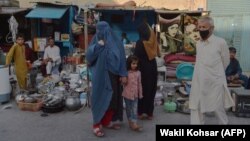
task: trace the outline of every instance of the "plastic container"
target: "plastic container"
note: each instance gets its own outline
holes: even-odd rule
[[[194,66],[190,63],[188,63],[184,62],[184,63],[179,64],[176,69],[176,75],[177,79],[184,80],[192,80],[194,70]]]
[[[175,112],[177,108],[177,104],[174,102],[170,100],[164,103],[164,110],[167,112]]]

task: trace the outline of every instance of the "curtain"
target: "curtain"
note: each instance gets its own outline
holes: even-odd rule
[[[235,48],[234,43],[234,38],[235,34],[234,33],[236,24],[235,21],[234,23],[235,19],[231,14],[230,16],[220,16],[216,17],[218,16],[213,17],[214,21],[215,29],[214,34],[225,39],[229,47],[230,46],[234,46]]]
[[[250,15],[243,15],[242,20],[242,33],[241,31],[242,35],[241,42],[240,57],[239,58],[241,66],[243,70],[244,71],[248,71],[249,73],[250,69],[250,54],[249,56],[250,48],[250,25],[249,23],[250,19]]]

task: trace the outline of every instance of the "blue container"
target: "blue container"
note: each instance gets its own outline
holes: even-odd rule
[[[184,80],[191,80],[193,76],[194,68],[194,66],[190,63],[185,62],[180,64],[179,64],[176,69],[176,75],[177,79]]]

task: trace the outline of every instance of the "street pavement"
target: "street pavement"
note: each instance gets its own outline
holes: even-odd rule
[[[130,130],[126,121],[125,114],[124,110],[124,120],[122,124],[122,128],[120,130],[104,129],[106,135],[102,138],[95,137],[92,131],[92,121],[91,110],[87,107],[78,113],[73,112],[65,110],[59,113],[50,114],[46,117],[41,117],[42,111],[36,112],[23,111],[19,110],[15,102],[11,102],[6,104],[0,105],[0,141],[97,141],[101,140],[110,141],[125,141],[129,140],[138,141],[155,141],[155,129],[157,124],[162,125],[189,125],[190,115],[176,112],[172,113],[167,113],[163,110],[163,106],[155,106],[154,117],[153,121],[147,120],[138,120],[139,124],[143,126],[143,132],[137,132]],[[230,124],[237,124],[244,125],[250,124],[250,118],[244,118],[236,117],[233,112],[228,112]],[[217,121],[215,117],[210,115],[211,116],[206,117],[206,124],[217,124]],[[6,109],[2,109],[7,105],[11,104],[13,108]]]

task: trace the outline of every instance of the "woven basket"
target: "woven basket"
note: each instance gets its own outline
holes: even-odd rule
[[[17,102],[17,104],[20,110],[26,111],[30,111],[35,112],[40,110],[43,104],[43,102],[41,101],[36,102],[38,103],[29,103],[21,102]]]

